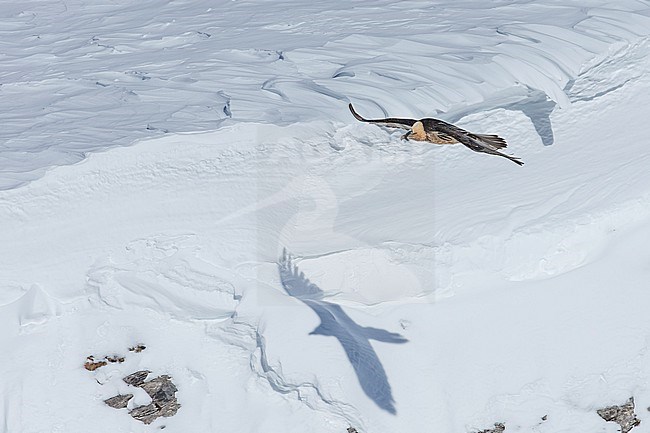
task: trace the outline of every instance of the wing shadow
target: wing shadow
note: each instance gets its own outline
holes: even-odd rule
[[[363,327],[354,322],[339,305],[323,300],[324,292],[316,285],[310,282],[291,260],[291,256],[285,250],[278,266],[282,284],[287,294],[303,302],[317,314],[322,322],[308,335],[319,335],[335,337],[340,343],[353,367],[361,387],[366,395],[382,409],[392,414],[396,414],[395,404],[386,373],[375,351],[370,343],[371,339],[387,343],[404,343],[409,341],[399,334],[376,328],[368,327]]]

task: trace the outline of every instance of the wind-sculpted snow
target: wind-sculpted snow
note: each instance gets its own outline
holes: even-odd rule
[[[192,250],[191,243],[192,236],[160,236],[152,238],[136,240],[126,247],[130,254],[125,263],[114,263],[115,257],[101,264],[97,263],[88,272],[87,293],[107,305],[118,308],[136,305],[164,312],[177,319],[184,320],[222,320],[231,317],[236,309],[238,295],[232,284],[220,276],[225,273],[217,267],[198,258]]]
[[[27,2],[2,4],[0,94],[0,348],[0,430],[14,432],[52,431],[145,432],[146,427],[102,403],[107,397],[134,392],[133,404],[147,405],[147,396],[126,388],[123,377],[139,369],[172,376],[181,408],[175,416],[151,424],[166,431],[299,432],[447,432],[477,431],[503,421],[508,431],[592,433],[607,428],[594,410],[634,398],[641,409],[650,403],[649,291],[650,187],[647,130],[650,59],[648,2],[592,0],[569,6],[550,1],[486,2],[230,2],[217,5],[187,0],[163,2]],[[509,142],[506,150],[525,159],[524,168],[456,146],[400,141],[400,133],[354,121],[345,107],[350,99],[365,116],[440,116],[476,133],[497,133]],[[126,355],[126,361],[89,372],[82,366],[88,355]],[[136,344],[147,345],[141,354],[124,353]],[[650,412],[640,411],[641,427],[650,422]],[[284,247],[294,255],[277,261]]]
[[[573,6],[539,1],[463,3],[453,1],[425,4],[384,0],[367,4],[274,4],[266,2],[230,2],[219,6],[193,1],[134,1],[104,4],[82,1],[51,4],[30,1],[3,3],[0,31],[12,36],[3,38],[3,67],[0,73],[0,147],[0,189],[15,188],[41,176],[48,167],[76,163],[92,152],[167,133],[213,130],[234,122],[266,122],[283,125],[318,119],[350,121],[344,102],[353,98],[365,112],[418,117],[437,115],[451,120],[492,107],[522,109],[533,121],[545,145],[554,142],[547,115],[555,102],[566,109],[571,99],[564,88],[582,72],[585,64],[605,59],[612,50],[649,35],[650,21],[647,4],[623,0],[611,5],[595,0]]]
[[[405,143],[378,127],[356,123],[340,128],[326,121],[283,127],[260,124],[232,125],[207,134],[175,134],[89,156],[83,164],[60,167],[24,187],[0,192],[2,285],[3,365],[3,414],[11,431],[44,430],[62,411],[70,415],[62,424],[70,431],[80,431],[102,417],[108,432],[131,419],[101,412],[102,400],[118,393],[113,382],[129,372],[113,370],[97,373],[100,384],[80,374],[85,355],[110,353],[141,341],[155,354],[133,362],[133,370],[148,369],[173,376],[182,408],[166,428],[225,426],[238,431],[303,431],[306,424],[318,431],[344,430],[351,424],[364,431],[417,430],[455,431],[505,420],[532,427],[545,413],[576,432],[594,431],[590,411],[595,401],[624,400],[647,375],[646,255],[644,251],[650,203],[648,183],[641,181],[648,165],[644,112],[624,107],[643,107],[649,85],[646,74],[610,91],[612,62],[602,62],[573,83],[575,101],[569,110],[552,112],[556,145],[544,148],[526,114],[500,108],[466,116],[461,125],[476,132],[491,132],[496,123],[507,129],[506,138],[528,161],[525,172],[458,147],[439,148],[420,143]],[[283,244],[295,252],[305,284],[284,291],[276,261]],[[614,57],[643,71],[647,61],[641,45]],[[66,384],[43,393],[42,384],[54,377]],[[285,277],[301,275],[285,266]],[[601,335],[608,344],[595,342],[593,334]]]

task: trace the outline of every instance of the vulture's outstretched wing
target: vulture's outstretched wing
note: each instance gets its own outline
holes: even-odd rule
[[[507,144],[503,138],[495,135],[474,134],[456,126],[437,119],[422,119],[425,130],[430,129],[447,135],[453,138],[473,151],[478,152],[496,155],[506,158],[519,165],[523,165],[519,158],[504,154],[497,150],[507,147]]]
[[[350,102],[349,108],[353,116],[358,120],[362,122],[378,124],[385,126],[411,130],[411,127],[418,121],[415,119],[391,118],[379,119],[366,119],[359,115],[355,110],[352,104]]]

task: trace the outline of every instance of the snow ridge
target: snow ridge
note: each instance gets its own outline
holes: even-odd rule
[[[102,401],[127,391],[121,377],[142,369],[173,377],[181,410],[153,426],[171,431],[340,432],[353,425],[359,432],[436,431],[462,432],[503,422],[509,432],[592,432],[603,427],[594,410],[634,398],[640,407],[650,406],[648,347],[650,203],[646,97],[650,92],[650,8],[646,1],[587,0],[578,7],[550,1],[477,1],[339,3],[235,1],[216,8],[193,0],[96,3],[85,1],[3,3],[1,24],[3,67],[0,85],[0,264],[0,426],[11,432],[53,431],[146,432]],[[525,169],[458,147],[399,141],[399,133],[354,121],[345,107],[350,99],[368,116],[438,116],[476,133],[498,133],[509,142],[508,150],[526,159]],[[143,342],[148,350],[90,373],[82,367],[88,354],[109,354]],[[643,426],[650,421],[650,413],[638,413]]]
[[[1,28],[14,36],[5,43],[0,105],[1,120],[0,189],[14,188],[40,177],[50,167],[83,161],[87,154],[162,134],[212,130],[233,122],[266,122],[283,125],[318,119],[349,120],[343,107],[349,98],[360,102],[362,110],[422,117],[447,112],[446,120],[454,120],[470,106],[503,106],[546,98],[566,109],[572,101],[565,87],[580,74],[584,65],[608,57],[612,51],[646,36],[650,23],[647,9],[630,0],[603,7],[601,1],[592,0],[578,7],[524,1],[467,8],[452,2],[427,7],[385,0],[371,6],[340,5],[336,7],[295,5],[286,10],[279,23],[267,13],[256,13],[268,6],[254,2],[229,4],[225,10],[203,7],[186,2],[128,2],[111,5],[96,5],[81,1],[50,8],[34,0],[4,7]],[[154,19],[144,12],[155,4],[158,12]],[[553,143],[545,132],[544,144]]]

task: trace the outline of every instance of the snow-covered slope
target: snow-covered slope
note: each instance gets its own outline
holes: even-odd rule
[[[566,108],[572,99],[565,89],[580,73],[646,34],[650,25],[647,2],[590,0],[577,5],[564,5],[554,1],[440,2],[431,5],[416,1],[326,2],[286,1],[272,4],[254,1],[205,2],[192,0],[91,2],[83,0],[42,2],[42,1],[3,2],[0,24],[3,59],[0,108],[2,114],[0,188],[12,188],[41,176],[47,167],[78,162],[91,152],[166,132],[204,131],[228,123],[245,121],[283,124],[324,119],[349,123],[350,118],[340,105],[349,98],[364,103],[363,108],[419,117],[446,111],[449,119],[495,107],[525,108],[534,117],[548,117],[546,98]],[[610,84],[616,85],[632,77],[624,73]]]
[[[82,2],[26,2],[3,5],[2,38],[0,189],[0,425],[8,432],[146,431],[166,425],[166,431],[341,432],[352,425],[361,432],[469,431],[505,421],[508,431],[575,432],[607,431],[594,409],[635,397],[639,408],[650,406],[649,293],[650,188],[646,98],[650,91],[650,4],[642,1],[590,1],[574,7],[548,2],[335,2],[319,5],[308,2],[115,2],[108,6]],[[477,133],[499,133],[525,166],[459,147],[399,141],[399,134],[354,121],[346,109],[349,100],[366,116],[441,117]],[[178,389],[179,413],[146,426],[102,402],[119,393],[135,393],[133,405],[148,404],[145,392],[121,382],[122,377],[141,369],[171,376]],[[82,367],[87,355],[126,354],[126,361],[89,372]],[[135,355],[126,349],[141,341],[148,349]],[[642,427],[650,417],[639,410]]]

